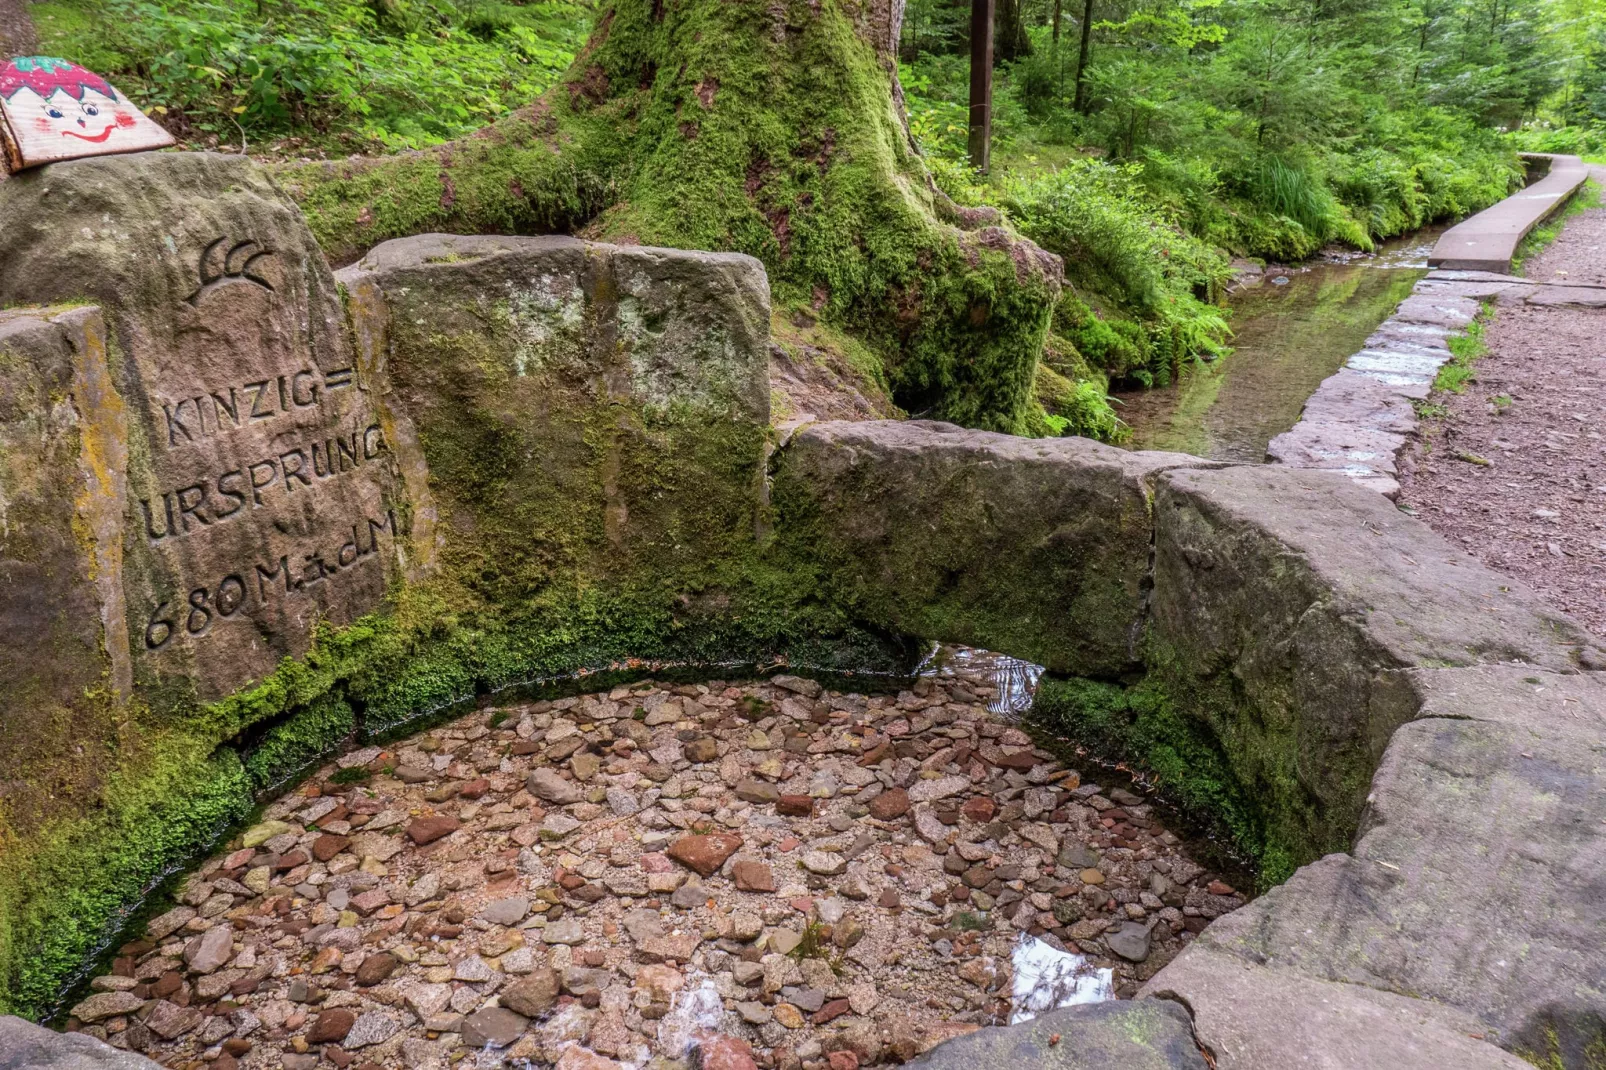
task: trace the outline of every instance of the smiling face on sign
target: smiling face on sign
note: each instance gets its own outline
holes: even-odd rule
[[[42,100],[30,91],[26,94],[36,99],[26,102],[20,93],[10,103],[24,118],[29,110],[37,111],[31,125],[42,136],[58,135],[64,138],[74,138],[93,144],[107,144],[117,130],[129,130],[137,126],[134,110],[125,103],[120,106],[116,99],[91,89],[86,89],[82,100],[75,100],[64,90],[58,88],[48,100]]]
[[[8,162],[14,171],[58,160],[163,147],[173,143],[172,137],[96,74],[67,61],[45,57],[17,57],[0,66],[0,132],[5,133]]]

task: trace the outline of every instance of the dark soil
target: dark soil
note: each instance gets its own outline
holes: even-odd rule
[[[1600,635],[1606,635],[1606,431],[1600,415],[1606,411],[1606,309],[1532,305],[1515,300],[1501,304],[1486,330],[1489,353],[1475,364],[1476,378],[1461,395],[1436,393],[1431,401],[1447,409],[1445,417],[1425,420],[1418,439],[1402,461],[1400,502],[1415,509],[1423,520],[1490,566],[1519,578]],[[1606,209],[1594,208],[1570,219],[1559,239],[1525,265],[1524,275],[1543,282],[1606,285]],[[1606,179],[1606,168],[1593,169],[1596,183]],[[1486,466],[1457,456],[1488,460]]]
[[[0,0],[0,59],[18,55],[30,55],[38,51],[38,39],[24,0]]]

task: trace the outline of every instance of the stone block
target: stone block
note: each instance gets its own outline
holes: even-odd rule
[[[1248,962],[1271,962],[1320,979],[1416,996],[1475,1017],[1473,1031],[1544,1064],[1588,1065],[1586,1053],[1606,1044],[1606,915],[1600,908],[1600,889],[1606,881],[1606,774],[1597,751],[1606,733],[1606,683],[1595,673],[1563,675],[1515,665],[1413,672],[1421,703],[1420,717],[1397,730],[1378,769],[1353,854],[1330,856],[1300,870],[1289,881],[1208,928],[1197,943]]]
[[[115,636],[113,660],[129,650],[134,674],[151,686],[207,700],[223,697],[308,649],[315,621],[346,622],[379,605],[395,570],[398,524],[406,521],[386,436],[370,401],[370,372],[357,367],[334,279],[300,213],[256,165],[241,157],[187,153],[96,158],[59,163],[21,174],[0,185],[0,305],[91,299],[103,308],[114,358],[98,371],[93,350],[71,398],[79,419],[106,443],[97,490],[124,530],[105,582],[120,587],[121,605],[102,600],[107,616],[126,614],[127,636]]]
[[[651,571],[659,575],[705,575],[710,565],[754,544],[760,526],[768,417],[768,286],[760,263],[747,256],[599,245],[564,237],[515,238],[426,235],[383,243],[338,276],[348,292],[363,363],[385,368],[388,386],[381,403],[415,506],[418,559],[472,570],[471,586],[490,599],[521,595],[552,583],[573,587],[577,576],[605,583]]]
[[[1058,1009],[1016,1026],[985,1028],[944,1041],[907,1065],[913,1070],[968,1070],[975,1067],[1027,1067],[1058,1070],[1206,1070],[1207,1065],[1193,1040],[1188,1013],[1178,1004],[1161,1001],[1115,1001]]]
[[[1351,845],[1374,771],[1396,728],[1415,717],[1420,703],[1407,669],[1422,666],[1467,666],[1515,661],[1563,672],[1606,665],[1606,651],[1586,631],[1515,581],[1489,570],[1378,495],[1337,474],[1258,466],[1169,472],[1159,477],[1150,650],[1155,673],[1172,695],[1222,742],[1234,773],[1281,827],[1279,837],[1304,861]]]
[[[786,535],[808,541],[807,552],[818,557],[826,590],[866,622],[902,632],[1002,650],[1070,675],[1112,675],[1138,666],[1150,548],[1152,479],[1169,467],[1211,464],[1180,454],[1136,453],[1077,438],[1035,440],[915,421],[814,424],[798,431],[787,448],[775,493]]]
[[[1256,964],[1194,945],[1148,982],[1140,992],[1138,1004],[1176,1002],[1191,1011],[1194,1035],[1212,1053],[1214,1070],[1282,1070],[1296,1066],[1322,1070],[1364,1070],[1387,1067],[1407,1068],[1454,1067],[1458,1070],[1525,1070],[1531,1065],[1475,1035],[1482,1031],[1476,1018],[1455,1009],[1361,986],[1320,981],[1294,970]]]

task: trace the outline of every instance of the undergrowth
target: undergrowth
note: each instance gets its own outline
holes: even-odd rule
[[[205,145],[244,145],[255,152],[266,139],[295,138],[286,151],[340,153],[411,148],[453,138],[487,124],[533,99],[565,70],[584,41],[593,14],[591,3],[562,0],[513,3],[496,0],[172,0],[48,0],[30,5],[45,53],[66,56],[105,76],[182,140]]]

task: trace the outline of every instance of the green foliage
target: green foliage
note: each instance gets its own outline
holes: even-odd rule
[[[589,3],[549,0],[515,5],[497,0],[175,0],[49,0],[32,8],[46,46],[103,74],[182,138],[238,143],[293,136],[322,149],[409,148],[453,138],[495,120],[538,96],[569,64],[584,39],[592,15]]]

